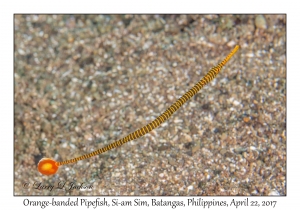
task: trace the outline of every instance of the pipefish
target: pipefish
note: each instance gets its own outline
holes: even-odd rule
[[[100,154],[120,146],[128,142],[143,136],[159,126],[169,118],[184,104],[190,99],[207,84],[216,77],[223,67],[239,49],[239,45],[236,45],[233,50],[229,53],[225,59],[216,66],[210,69],[210,71],[196,84],[188,91],[174,103],[164,112],[154,120],[141,128],[118,140],[90,153],[71,159],[60,162],[56,162],[56,161],[50,158],[43,158],[39,161],[38,166],[38,171],[45,175],[51,175],[55,174],[60,166],[72,163],[92,157]]]

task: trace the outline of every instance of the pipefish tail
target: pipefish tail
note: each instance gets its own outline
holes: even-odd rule
[[[239,45],[236,45],[234,49],[230,52],[224,60],[214,67],[196,84],[187,92],[174,103],[164,112],[154,120],[143,127],[116,141],[88,154],[87,154],[71,159],[60,162],[57,162],[52,159],[48,158],[44,158],[39,161],[38,166],[38,171],[45,175],[51,175],[55,174],[60,166],[67,164],[74,163],[81,160],[87,159],[105,152],[120,146],[128,142],[143,136],[159,126],[169,118],[184,104],[190,99],[207,84],[216,77],[223,67],[239,49]]]

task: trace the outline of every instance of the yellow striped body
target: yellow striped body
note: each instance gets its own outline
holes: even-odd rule
[[[187,92],[167,109],[167,110],[154,120],[145,126],[137,130],[123,138],[116,141],[102,148],[88,154],[75,158],[57,163],[58,166],[76,162],[80,160],[86,159],[100,154],[112,149],[120,146],[130,141],[138,138],[148,133],[157,127],[164,122],[170,117],[184,104],[190,99],[207,84],[213,79],[215,78],[222,68],[238,50],[239,46],[237,45],[223,61],[216,66],[211,69],[202,79]]]

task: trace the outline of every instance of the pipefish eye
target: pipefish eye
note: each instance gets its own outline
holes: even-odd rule
[[[52,175],[56,173],[59,166],[76,162],[82,160],[95,156],[120,146],[130,141],[138,138],[148,133],[157,127],[164,122],[169,118],[184,104],[190,99],[207,84],[216,77],[223,67],[239,49],[239,45],[237,45],[227,56],[224,60],[217,65],[210,69],[210,71],[196,84],[187,92],[174,103],[164,112],[154,120],[143,127],[116,141],[110,144],[88,154],[82,155],[82,156],[60,162],[57,162],[52,159],[48,158],[42,158],[38,164],[38,171],[45,175]]]

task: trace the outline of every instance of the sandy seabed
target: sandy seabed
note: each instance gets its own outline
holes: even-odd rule
[[[286,195],[286,15],[15,15],[14,66],[14,195]],[[227,64],[217,77],[175,113],[168,121],[144,136],[98,156],[61,167],[55,176],[43,176],[37,170],[37,163],[43,157],[53,158],[57,161],[64,161],[96,150],[138,129],[156,118],[203,77],[210,69],[224,59],[237,43],[241,48]],[[67,190],[72,184],[78,188]],[[65,184],[62,188],[50,188]]]

